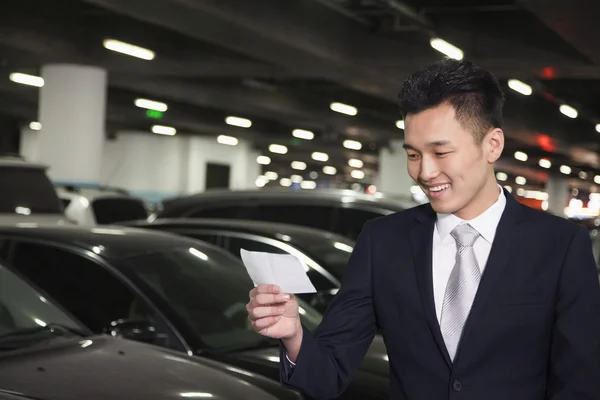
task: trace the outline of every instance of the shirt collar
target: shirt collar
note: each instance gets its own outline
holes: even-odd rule
[[[505,207],[506,203],[506,198],[504,192],[499,185],[499,193],[500,191],[497,201],[489,208],[481,214],[472,220],[466,221],[452,214],[437,214],[436,226],[441,239],[444,240],[457,225],[464,222],[468,222],[473,228],[477,230],[484,239],[491,244],[494,239],[497,227]]]

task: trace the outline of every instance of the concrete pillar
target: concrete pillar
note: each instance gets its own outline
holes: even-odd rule
[[[547,184],[546,191],[548,195],[548,206],[547,211],[553,214],[561,217],[565,217],[564,208],[568,205],[569,193],[568,178],[563,175],[550,175]]]
[[[407,156],[406,152],[403,148],[403,141],[399,139],[390,141],[390,146],[384,148],[380,151],[379,168],[379,179],[375,182],[379,192],[381,192],[385,195],[391,195],[406,198],[413,198],[415,194],[411,192],[411,187],[416,185],[408,173],[407,168]]]

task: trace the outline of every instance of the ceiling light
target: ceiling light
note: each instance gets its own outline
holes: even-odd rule
[[[272,180],[274,180],[278,179],[278,174],[276,172],[272,171],[269,171],[264,174],[264,175],[267,179]]]
[[[546,169],[551,167],[552,165],[551,161],[548,159],[544,158],[539,160],[539,166]]]
[[[364,165],[363,161],[358,159],[351,159],[347,162],[350,167],[357,168],[362,168]]]
[[[337,173],[337,169],[335,167],[331,166],[324,166],[322,170],[323,172],[324,173],[328,175],[334,175]]]
[[[346,140],[343,142],[343,146],[348,149],[355,150],[359,150],[362,148],[362,144],[360,142],[353,140]]]
[[[316,186],[316,182],[312,181],[302,181],[300,184],[301,188],[309,190],[315,189],[317,185]]]
[[[264,187],[269,181],[267,177],[261,175],[256,179],[255,184],[258,187]]]
[[[42,87],[44,84],[44,80],[42,77],[30,75],[22,73],[10,73],[9,78],[12,82],[33,86],[38,87]]]
[[[357,115],[357,108],[354,107],[349,105],[337,102],[335,102],[330,104],[330,109],[333,111],[344,114],[348,115],[353,116]]]
[[[518,196],[522,196],[522,197],[524,196],[526,192],[525,189],[521,188],[518,188],[517,190],[517,194]]]
[[[307,140],[311,140],[314,138],[314,134],[312,131],[300,129],[294,129],[292,133],[293,136],[297,138]]]
[[[286,154],[288,150],[286,146],[281,145],[277,144],[271,144],[269,147],[269,151],[279,154]]]
[[[583,180],[587,179],[588,175],[585,171],[580,171],[579,174],[579,178]]]
[[[176,134],[176,129],[172,127],[159,125],[156,125],[152,126],[152,132],[156,134],[158,134],[172,136]]]
[[[596,126],[596,130],[599,134],[600,132],[600,124],[597,124]]]
[[[225,122],[229,125],[245,128],[249,128],[252,124],[251,120],[243,118],[233,116],[230,116],[226,117]]]
[[[512,187],[511,187],[507,185],[505,185],[504,188],[510,193],[512,193]]]
[[[526,178],[521,176],[517,176],[515,179],[515,182],[519,185],[525,185],[527,181],[526,182]]]
[[[532,87],[529,85],[525,84],[525,83],[515,79],[510,79],[508,82],[508,86],[512,89],[524,95],[531,95],[532,93]]]
[[[299,161],[294,161],[291,163],[291,167],[296,170],[305,170],[307,167],[306,163]]]
[[[137,98],[134,103],[137,107],[146,109],[159,111],[161,112],[165,112],[168,108],[167,104],[160,102],[142,98]]]
[[[363,171],[359,170],[355,170],[351,171],[351,176],[356,179],[363,179],[365,175]]]
[[[520,161],[524,161],[523,162],[527,161],[528,157],[529,156],[525,153],[520,151],[518,151],[514,153],[514,158]]]
[[[560,172],[567,175],[571,173],[572,169],[568,166],[564,165],[561,165],[560,170]]]
[[[312,159],[316,161],[326,162],[329,158],[327,154],[326,153],[318,152],[313,152],[312,155]]]
[[[431,38],[430,43],[431,47],[440,52],[451,58],[458,60],[462,60],[464,56],[462,50],[440,38]]]
[[[292,183],[291,179],[287,178],[282,178],[280,181],[280,185],[284,187],[289,187],[293,184]]]
[[[303,181],[303,177],[299,175],[295,174],[296,175],[292,175],[290,178],[293,183],[301,183]]]
[[[238,144],[238,139],[234,137],[225,135],[219,135],[217,139],[218,143],[226,145],[234,146]]]
[[[597,184],[600,184],[600,175],[596,175],[594,178],[594,182]]]
[[[404,120],[399,120],[397,121],[396,122],[396,127],[403,130],[405,129],[405,125]]]
[[[311,171],[309,175],[310,178],[313,179],[313,180],[318,178],[318,173],[315,171]]]
[[[38,131],[42,129],[42,125],[41,123],[36,121],[32,121],[29,125],[29,127],[31,130],[35,130]]]
[[[268,165],[272,162],[271,161],[270,157],[266,156],[258,156],[257,159],[257,163],[263,165]]]
[[[562,104],[559,109],[561,113],[562,113],[568,117],[571,118],[577,118],[578,114],[577,110],[572,107],[565,104]]]
[[[154,59],[155,55],[153,51],[137,46],[113,39],[107,39],[103,41],[104,47],[109,50],[142,59],[146,60],[150,60]]]
[[[503,172],[498,172],[496,175],[496,179],[500,181],[506,181],[508,178],[507,174]]]

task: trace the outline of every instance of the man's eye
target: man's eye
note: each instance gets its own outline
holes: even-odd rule
[[[409,154],[407,155],[409,159],[414,159],[418,157],[418,155],[416,154]]]
[[[451,152],[438,152],[437,151],[436,156],[440,157],[438,156],[443,156],[448,154]]]

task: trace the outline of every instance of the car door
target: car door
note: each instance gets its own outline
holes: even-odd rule
[[[179,339],[171,328],[152,305],[115,272],[114,273],[103,259],[87,256],[83,252],[54,245],[27,240],[12,240],[7,260],[8,264],[61,305],[92,331],[99,334],[109,331],[115,324],[130,321],[147,321],[156,332],[155,344],[179,350],[185,350],[185,346]],[[0,242],[5,238],[0,237]]]

